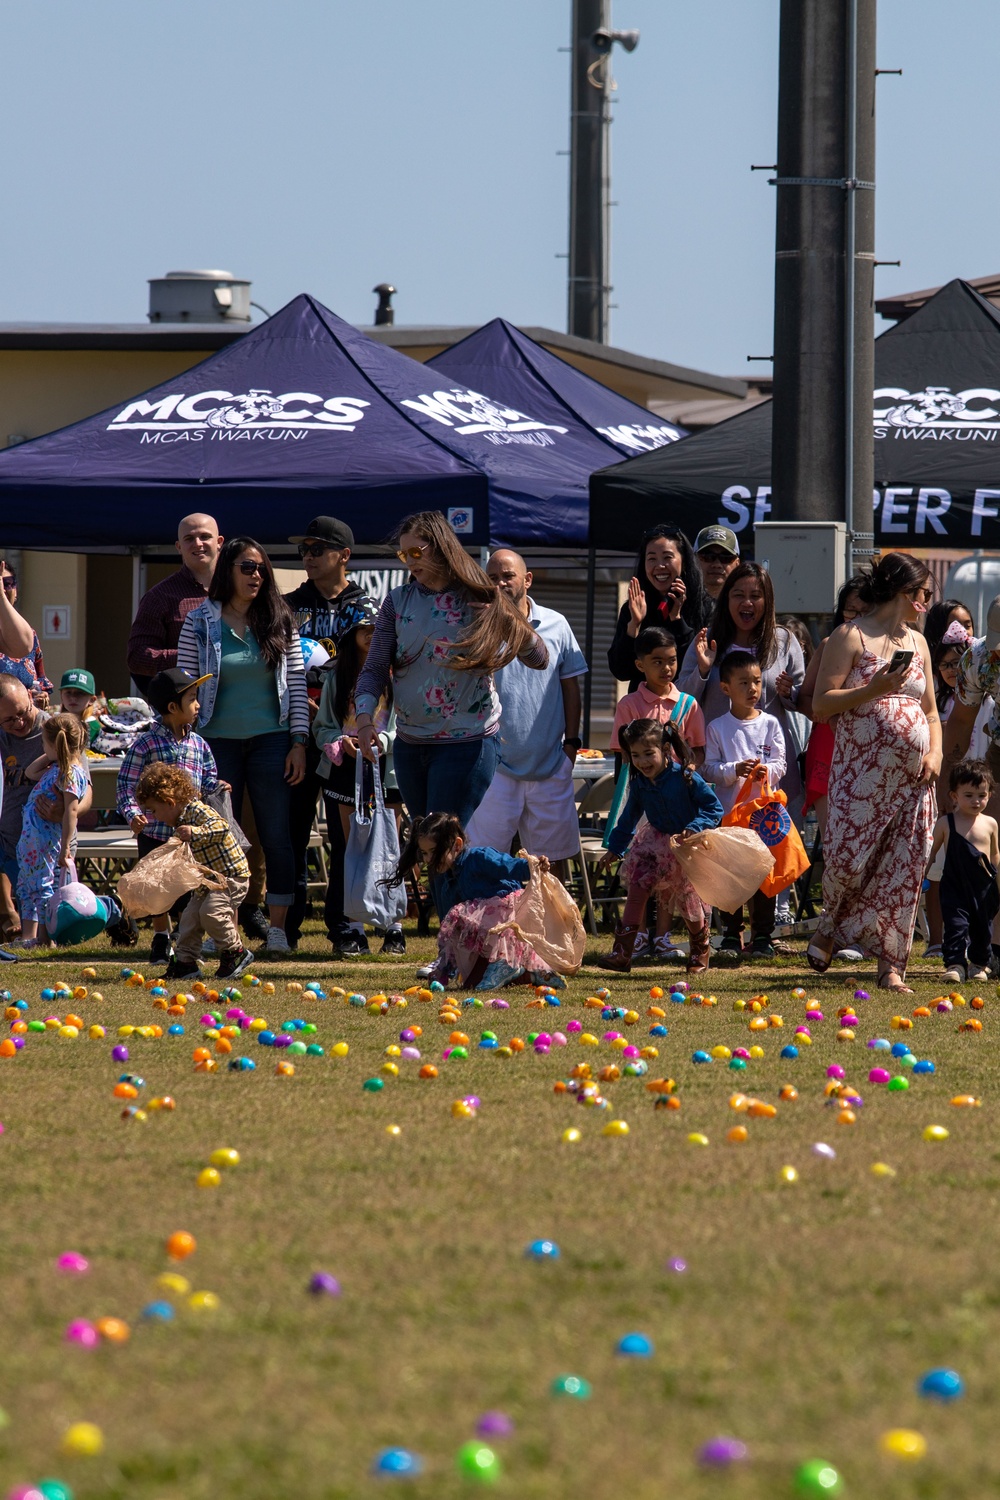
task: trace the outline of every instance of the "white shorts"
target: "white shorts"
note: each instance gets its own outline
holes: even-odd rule
[[[579,821],[573,790],[572,767],[568,757],[563,754],[562,763],[554,775],[543,780],[518,780],[497,771],[482,801],[474,812],[466,831],[471,846],[485,846],[508,852],[516,834],[527,853],[555,860],[576,857],[580,849]]]

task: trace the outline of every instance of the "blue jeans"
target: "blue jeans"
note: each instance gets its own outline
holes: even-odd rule
[[[397,733],[393,746],[394,767],[401,795],[412,819],[433,812],[453,813],[465,828],[493,779],[499,759],[497,736],[465,741],[422,743],[405,742]]]
[[[229,782],[232,788],[232,805],[238,820],[245,792],[249,795],[265,860],[267,885],[265,900],[269,905],[290,906],[294,898],[295,868],[289,821],[291,789],[284,777],[285,760],[290,748],[290,732],[280,731],[241,739],[208,737],[208,742],[215,758],[220,779]]]

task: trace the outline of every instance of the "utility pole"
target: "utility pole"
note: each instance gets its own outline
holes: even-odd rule
[[[611,97],[615,87],[611,74],[611,51],[616,42],[632,52],[640,40],[638,31],[611,31],[610,0],[573,0],[571,65],[569,278],[567,327],[570,334],[605,343],[609,333],[610,256],[610,149]]]
[[[873,324],[876,0],[782,0],[780,16],[776,231],[772,484],[775,515],[783,520],[845,520],[848,536],[847,570],[851,572],[873,549]]]

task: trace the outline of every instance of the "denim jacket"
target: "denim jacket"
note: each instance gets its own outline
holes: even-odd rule
[[[198,677],[210,672],[211,678],[199,688],[200,715],[197,727],[202,728],[212,718],[222,661],[222,606],[218,601],[207,600],[186,615],[178,643],[178,666]],[[274,671],[275,684],[279,702],[279,723],[293,734],[309,736],[310,727],[305,670],[298,632],[293,629],[291,640]]]
[[[644,814],[653,828],[666,835],[674,835],[683,831],[702,832],[718,826],[723,816],[722,806],[713,789],[695,772],[688,778],[679,764],[672,761],[654,781],[634,772],[630,774],[628,797],[622,812],[608,840],[609,850],[620,858],[628,847],[640,818]]]

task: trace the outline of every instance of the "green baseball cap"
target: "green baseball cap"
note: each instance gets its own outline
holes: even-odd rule
[[[74,668],[63,673],[60,683],[60,689],[75,689],[83,691],[92,696],[96,696],[96,686],[94,676],[88,669]]]

